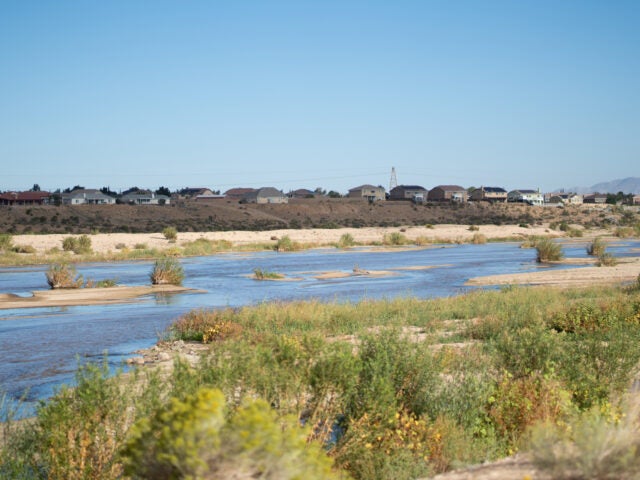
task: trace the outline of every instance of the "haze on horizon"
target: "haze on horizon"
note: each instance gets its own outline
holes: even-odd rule
[[[80,184],[89,188],[168,187],[206,186],[212,188],[273,186],[283,190],[321,187],[343,192],[363,182],[388,186],[391,166],[395,166],[399,183],[432,186],[439,184],[483,185],[550,190],[562,186],[588,186],[601,181],[637,176],[640,157],[640,2],[553,1],[402,1],[138,2],[62,1],[4,3],[0,8],[0,165],[0,190],[29,189],[35,182],[48,191]]]

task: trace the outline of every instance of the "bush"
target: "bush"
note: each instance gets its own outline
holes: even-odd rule
[[[139,250],[145,250],[149,247],[148,246],[146,243],[137,243],[134,245],[134,249]]]
[[[74,237],[65,237],[62,241],[62,246],[64,251],[75,251],[77,248],[77,239]]]
[[[126,432],[131,420],[131,414],[127,410],[128,396],[122,393],[127,390],[114,379],[109,377],[109,367],[106,361],[100,366],[89,365],[80,367],[76,375],[76,385],[73,389],[65,387],[49,401],[40,405],[29,436],[24,444],[18,447],[26,451],[20,452],[25,458],[25,475],[18,478],[84,479],[107,480],[122,477],[122,468],[117,454],[124,442]],[[0,472],[4,469],[0,463]]]
[[[281,238],[277,240],[274,246],[274,250],[279,251],[292,251],[299,250],[300,246],[296,243],[292,241],[290,237],[285,235]]]
[[[558,261],[562,260],[564,256],[561,245],[548,238],[541,238],[536,241],[535,246],[537,253],[537,262],[547,262]]]
[[[626,238],[633,237],[635,232],[633,228],[631,227],[618,227],[615,232],[615,235],[620,238]]]
[[[384,235],[383,240],[383,244],[386,245],[398,246],[405,245],[409,242],[405,235],[399,232],[392,232],[392,233]]]
[[[282,274],[281,274],[260,269],[261,268],[255,268],[254,271],[254,276],[257,280],[261,280],[272,279],[272,280],[285,278]]]
[[[486,236],[480,233],[475,233],[472,238],[471,241],[472,244],[486,244],[487,241]]]
[[[177,478],[239,478],[290,479],[304,478],[309,480],[339,478],[331,469],[331,461],[318,442],[306,443],[309,428],[300,427],[296,419],[289,417],[279,418],[264,400],[249,400],[228,416],[224,394],[219,389],[201,388],[193,395],[181,400],[175,398],[149,418],[142,419],[133,426],[123,454],[126,475],[136,478],[170,479]]]
[[[470,225],[468,228],[469,231],[477,231],[479,230],[479,226],[475,225]]]
[[[51,289],[68,289],[81,288],[83,284],[83,279],[82,275],[76,276],[76,272],[75,267],[65,264],[52,264],[49,268],[45,275],[46,275],[47,282]]]
[[[232,314],[232,310],[225,310],[221,311],[215,310],[196,309],[188,312],[180,317],[169,327],[167,336],[171,340],[198,341],[206,343],[214,341],[223,340],[239,333],[241,329],[239,325],[229,320]]]
[[[92,249],[92,242],[90,237],[86,235],[81,235],[77,241],[77,246],[73,253],[84,254],[91,253]]]
[[[12,246],[12,235],[8,234],[0,234],[0,251],[4,251],[5,252],[10,250]]]
[[[598,256],[598,260],[596,263],[597,266],[614,266],[618,264],[618,263],[617,259],[610,253],[608,252],[604,252]]]
[[[636,399],[635,404],[623,411],[608,404],[593,408],[581,416],[576,416],[566,425],[542,424],[533,429],[529,447],[535,465],[551,478],[558,479],[631,479],[640,477],[640,457],[637,452],[640,445],[640,414]]]
[[[356,243],[352,235],[348,233],[344,233],[340,238],[337,245],[340,248],[347,248],[352,246]]]
[[[91,253],[92,249],[91,243],[91,239],[88,235],[83,235],[79,237],[65,237],[62,242],[63,250],[66,251],[72,251],[77,254],[84,254]]]
[[[166,257],[157,259],[150,275],[151,283],[155,285],[169,284],[174,285],[182,285],[184,278],[184,273],[183,268],[179,262],[173,257]]]
[[[587,254],[591,256],[596,256],[598,257],[604,253],[606,249],[606,245],[600,237],[596,237],[586,248]]]
[[[11,247],[11,251],[16,252],[14,253],[32,254],[36,253],[36,249],[33,246],[29,245],[15,245]]]
[[[177,239],[177,235],[178,233],[176,228],[172,227],[167,227],[163,229],[162,233],[165,238],[166,239],[170,242],[172,243],[176,241]]]

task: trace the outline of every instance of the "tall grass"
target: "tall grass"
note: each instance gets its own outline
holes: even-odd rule
[[[156,285],[170,284],[173,285],[182,285],[184,278],[184,271],[182,266],[179,261],[172,257],[165,257],[157,260],[156,261],[150,275],[151,284]]]
[[[45,274],[48,285],[52,289],[72,289],[81,288],[84,281],[82,275],[77,275],[74,266],[67,264],[52,264]]]
[[[541,238],[536,240],[535,245],[537,252],[537,262],[551,262],[563,260],[564,256],[561,245],[548,238]]]
[[[334,461],[334,472],[357,478],[424,478],[460,465],[502,457],[525,445],[531,431],[542,425],[573,426],[572,449],[577,452],[567,469],[591,458],[591,452],[607,452],[607,425],[582,435],[577,427],[596,410],[616,423],[617,399],[628,389],[640,357],[640,291],[634,288],[596,288],[587,289],[511,288],[498,291],[478,291],[455,297],[431,300],[407,299],[324,304],[318,301],[262,304],[235,309],[195,310],[182,316],[168,329],[167,338],[216,343],[192,366],[178,360],[166,379],[120,377],[112,383],[103,371],[83,371],[77,390],[65,390],[40,408],[31,428],[10,433],[11,439],[0,446],[0,476],[7,472],[27,478],[35,472],[43,478],[116,478],[125,474],[160,477],[178,467],[211,469],[224,463],[227,476],[240,471],[254,474],[255,458],[264,459],[263,465],[280,465],[281,457],[297,451],[297,447],[277,435],[288,435],[291,425],[306,425],[296,438],[326,447],[312,452],[327,467],[329,458]],[[240,431],[249,438],[281,439],[252,445],[269,445],[277,460],[259,449],[236,448]],[[593,472],[602,472],[606,464],[619,473],[618,463],[635,473],[633,457],[601,457]],[[613,452],[631,452],[636,444],[620,435]],[[205,412],[214,405],[227,405],[228,414],[211,417]],[[440,344],[447,332],[456,335],[461,345]],[[580,447],[577,435],[589,440],[598,448]],[[199,429],[220,425],[203,437]],[[287,425],[276,435],[273,425]],[[252,412],[240,422],[235,415]],[[558,466],[564,457],[551,458]]]

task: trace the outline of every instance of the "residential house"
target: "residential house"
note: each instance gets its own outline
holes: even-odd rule
[[[66,205],[96,204],[115,204],[116,202],[115,198],[104,194],[100,190],[92,189],[77,189],[67,193],[62,193],[62,203]]]
[[[352,198],[362,198],[368,200],[369,202],[382,201],[386,200],[386,192],[384,187],[365,184],[351,189],[348,192],[347,197]]]
[[[308,189],[299,189],[292,191],[291,191],[286,195],[290,198],[295,199],[314,198],[316,195],[316,193]]]
[[[640,205],[640,195],[634,195],[632,200],[632,204],[635,205]]]
[[[557,193],[548,193],[544,195],[544,199],[545,203],[552,204],[577,205],[583,203],[583,196],[578,194],[572,193],[568,193],[561,192]]]
[[[542,206],[544,203],[544,197],[542,193],[538,190],[526,189],[519,189],[508,192],[507,197],[507,201],[513,203],[524,203],[529,205]]]
[[[590,194],[584,195],[583,199],[583,203],[588,204],[605,204],[607,200],[607,195],[605,194],[596,193],[594,194]]]
[[[143,190],[138,191],[129,193],[121,197],[120,200],[123,203],[131,204],[136,205],[166,205],[170,204],[170,197],[163,195],[156,194],[152,192]]]
[[[389,200],[408,200],[413,201],[417,203],[423,203],[427,199],[428,191],[424,187],[416,185],[398,185],[390,190],[389,195]]]
[[[242,203],[274,204],[288,203],[288,197],[283,194],[282,191],[272,187],[263,187],[248,193],[242,198]]]
[[[507,191],[500,187],[482,187],[474,189],[472,192],[469,199],[475,201],[486,201],[492,203],[503,203],[507,201]]]
[[[468,193],[466,189],[458,185],[438,185],[429,191],[428,196],[428,201],[441,202],[447,202],[462,203],[467,201],[468,197]]]
[[[188,187],[180,190],[179,195],[185,198],[194,198],[199,195],[212,195],[215,193],[211,189],[204,187]]]
[[[7,192],[0,195],[0,205],[43,205],[49,203],[51,196],[50,192],[42,191],[28,191],[26,192]]]
[[[239,201],[243,199],[245,195],[255,191],[257,189],[251,188],[233,188],[228,190],[224,194],[227,199]]]
[[[215,202],[225,200],[227,199],[227,196],[223,194],[214,194],[206,195],[208,194],[204,194],[202,195],[198,195],[195,197],[195,201],[200,203],[204,202],[208,203],[211,202]]]

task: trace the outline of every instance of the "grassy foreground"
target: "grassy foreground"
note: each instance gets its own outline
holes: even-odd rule
[[[110,378],[106,366],[89,366],[78,369],[76,389],[64,389],[39,407],[32,422],[5,422],[0,457],[0,478],[227,478],[306,478],[407,479],[424,477],[459,466],[498,458],[535,446],[538,464],[558,478],[590,478],[590,472],[623,472],[614,478],[631,478],[640,474],[640,418],[626,402],[640,357],[640,281],[631,287],[586,289],[508,288],[434,300],[404,299],[343,304],[314,302],[276,303],[218,311],[194,310],[176,321],[166,333],[166,341],[181,339],[208,343],[211,347],[195,366],[179,361],[166,376],[150,369]],[[612,451],[611,438],[618,439]]]

